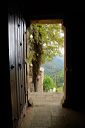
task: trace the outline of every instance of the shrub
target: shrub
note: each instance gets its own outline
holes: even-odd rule
[[[56,89],[56,85],[51,77],[47,75],[45,75],[43,85],[44,91],[47,91],[54,88],[55,87]]]

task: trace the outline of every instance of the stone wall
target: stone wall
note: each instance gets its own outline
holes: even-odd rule
[[[37,91],[39,92],[43,92],[43,87],[44,73],[44,68],[42,66],[40,69],[39,77],[38,75],[38,80]],[[28,91],[30,92],[34,92],[34,85],[32,81],[32,65],[29,65],[29,66],[28,70],[29,68],[28,73]]]

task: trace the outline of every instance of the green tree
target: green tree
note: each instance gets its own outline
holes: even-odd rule
[[[39,70],[42,62],[43,63],[44,63],[49,60],[52,60],[53,57],[57,55],[61,55],[60,48],[63,47],[64,43],[62,42],[64,42],[64,38],[61,36],[60,35],[61,31],[63,34],[63,31],[60,24],[31,24],[29,30],[29,42],[30,48],[29,46],[28,62],[31,63],[32,63],[33,67],[33,78],[34,88],[36,92],[37,90],[37,79],[39,74]]]
[[[47,75],[45,75],[44,82],[43,83],[43,87],[45,91],[47,91],[54,88],[55,86],[56,88],[56,85],[51,77]]]

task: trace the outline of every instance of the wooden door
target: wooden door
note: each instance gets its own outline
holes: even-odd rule
[[[22,112],[24,107],[26,103],[27,84],[26,83],[26,74],[27,70],[25,61],[26,57],[26,24],[24,20],[20,14],[18,15],[12,14],[14,15],[10,14],[9,13],[8,20],[8,31],[9,47],[9,62],[10,66],[9,64],[10,70],[10,78],[11,94],[12,110],[12,117],[13,123],[13,127],[16,128],[18,124],[18,120],[20,119],[21,113]]]

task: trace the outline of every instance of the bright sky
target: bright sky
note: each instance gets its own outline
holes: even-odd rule
[[[61,37],[64,37],[64,33],[62,31],[60,34]]]

